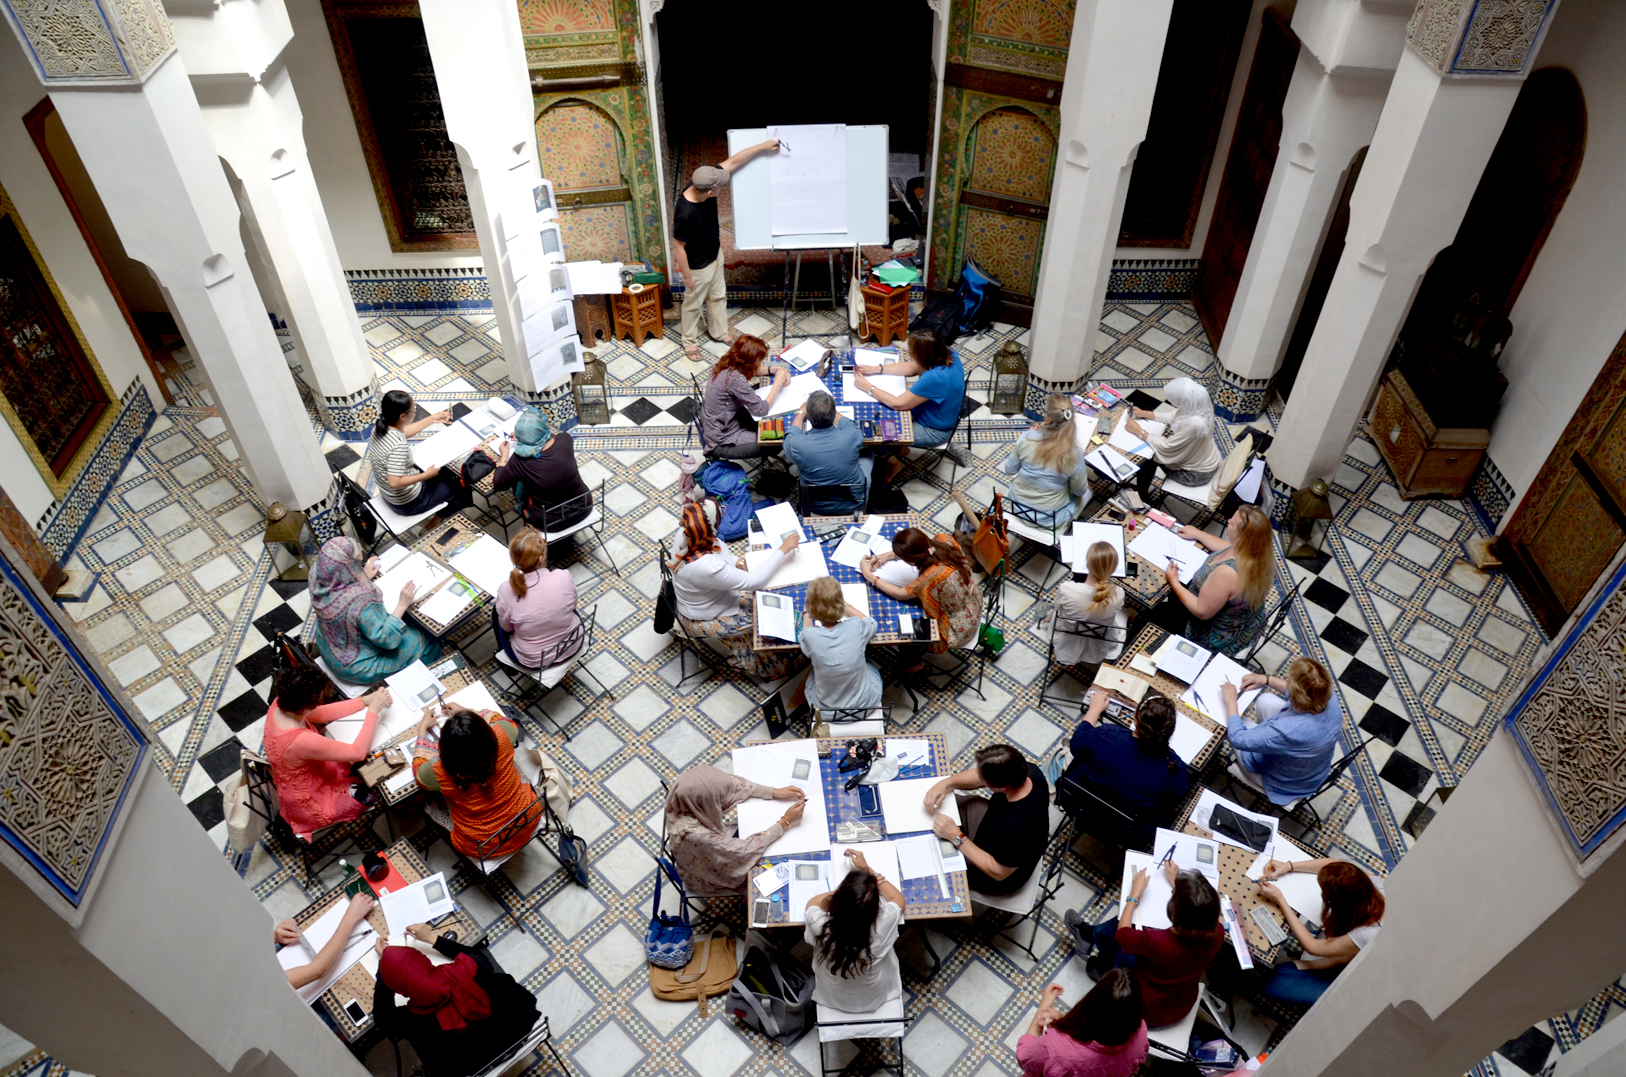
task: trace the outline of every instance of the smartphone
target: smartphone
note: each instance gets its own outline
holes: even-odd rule
[[[457,528],[453,527],[448,529],[438,537],[437,543],[443,545],[452,541],[461,531]]]
[[[871,419],[866,419],[858,424],[858,428],[864,432],[864,441],[875,441],[875,420]]]
[[[1140,570],[1140,566],[1138,562],[1132,561],[1127,563],[1125,571],[1126,578],[1137,578]]]
[[[925,617],[914,617],[913,634],[915,639],[930,639],[930,621]]]
[[[1110,434],[1113,428],[1113,420],[1110,412],[1103,411],[1099,413],[1097,419],[1096,432],[1100,434]]]
[[[369,1016],[357,1000],[351,999],[344,1004],[343,1009],[353,1022],[358,1025],[365,1023]]]
[[[877,816],[882,814],[878,788],[873,785],[860,785],[858,790],[861,814],[868,816]]]
[[[766,900],[757,900],[754,904],[754,909],[752,919],[753,924],[760,926],[766,926],[769,922],[769,917],[770,903]]]
[[[900,635],[905,636],[912,636],[914,631],[913,625],[915,621],[909,613],[898,613],[898,630]]]

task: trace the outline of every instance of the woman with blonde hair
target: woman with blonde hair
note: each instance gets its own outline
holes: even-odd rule
[[[1164,571],[1172,594],[1187,616],[1182,634],[1200,647],[1234,656],[1244,651],[1262,629],[1266,616],[1266,601],[1274,580],[1273,537],[1269,519],[1258,508],[1244,503],[1232,514],[1221,537],[1187,525],[1181,528],[1179,537],[1194,540],[1212,552],[1187,585],[1180,584],[1177,563],[1171,561]]]
[[[547,563],[547,544],[539,532],[527,525],[509,543],[510,559],[514,566],[507,581],[500,585],[497,595],[497,622],[499,646],[518,664],[529,669],[538,669],[544,662],[553,666],[573,655],[557,653],[560,644],[581,622],[576,610],[577,594],[571,574],[563,569],[549,570]]]
[[[878,631],[876,622],[845,600],[840,584],[832,577],[826,576],[810,581],[806,598],[806,618],[799,641],[802,652],[812,661],[812,671],[805,688],[807,701],[814,709],[837,710],[868,710],[880,705],[884,685],[879,670],[865,660],[866,646]]]
[[[1126,640],[1127,616],[1124,611],[1124,591],[1112,581],[1119,561],[1116,549],[1108,542],[1094,542],[1086,552],[1087,576],[1083,583],[1065,582],[1058,589],[1055,605],[1057,619],[1092,625],[1109,626],[1103,639],[1081,633],[1088,631],[1081,625],[1058,624],[1052,633],[1056,661],[1068,665],[1084,662],[1097,663],[1114,660],[1121,654]]]
[[[1045,528],[1053,528],[1075,519],[1091,498],[1087,466],[1074,434],[1073,409],[1067,395],[1053,394],[1046,398],[1043,417],[1018,437],[1003,465],[1004,474],[1013,476],[1008,489],[1012,511],[1023,519]]]
[[[778,442],[759,445],[756,419],[767,415],[773,402],[790,380],[789,371],[782,367],[774,375],[765,397],[760,395],[752,388],[751,379],[768,374],[769,349],[763,340],[748,334],[741,334],[717,361],[705,388],[698,417],[708,456],[726,459],[738,459],[778,454],[782,445]]]

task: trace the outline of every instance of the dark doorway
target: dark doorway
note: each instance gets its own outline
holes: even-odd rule
[[[1362,147],[1353,157],[1343,179],[1328,227],[1279,370],[1272,384],[1285,403],[1291,392],[1342,254],[1349,224],[1349,203],[1367,153],[1367,147]]]
[[[1208,232],[1194,288],[1193,301],[1211,343],[1217,346],[1223,335],[1278,155],[1283,124],[1282,108],[1296,64],[1300,44],[1284,15],[1266,8]]]
[[[1121,222],[1120,245],[1129,247],[1190,247],[1241,44],[1252,7],[1250,0],[1174,0],[1146,137],[1136,157]]]

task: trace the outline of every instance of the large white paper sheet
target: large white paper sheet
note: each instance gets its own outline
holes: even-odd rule
[[[1240,690],[1240,682],[1248,671],[1226,655],[1215,653],[1180,700],[1221,725],[1227,722],[1221,694],[1221,685],[1227,681]],[[1239,691],[1238,713],[1245,713],[1262,689],[1257,688],[1244,692]]]
[[[376,580],[386,608],[392,608],[399,598],[400,592],[408,581],[416,584],[415,599],[423,599],[434,586],[450,576],[447,569],[421,552],[412,551]]]
[[[1184,715],[1177,712],[1175,730],[1170,740],[1170,747],[1188,766],[1214,735],[1211,731]]]
[[[756,629],[763,638],[774,638],[791,642],[797,642],[796,615],[791,597],[767,591],[756,591],[755,599]]]
[[[812,339],[805,339],[794,346],[783,351],[778,358],[798,370],[808,370],[822,360],[828,349],[817,341]]]
[[[860,611],[861,616],[871,617],[869,601],[870,589],[867,583],[841,583],[840,587],[845,601]]]
[[[768,138],[780,140],[779,150],[768,155],[772,235],[845,233],[848,228],[847,197],[847,140],[845,124],[809,124],[801,125],[768,126]]]
[[[567,336],[537,353],[527,353],[535,383],[539,388],[549,388],[572,374],[582,372],[585,368],[579,337],[573,334]]]
[[[822,781],[810,781],[805,788],[807,795],[804,814],[799,824],[786,830],[782,836],[763,851],[764,857],[810,852],[829,848],[831,840]],[[751,798],[739,803],[737,810],[739,836],[746,837],[763,832],[780,819],[790,806],[790,802]],[[734,748],[731,753],[734,774],[748,775],[753,773],[756,753],[769,745],[753,746]],[[814,740],[774,741],[771,749],[817,757],[817,745]]]
[[[885,741],[884,750],[885,756],[896,760],[900,768],[923,764],[930,760],[930,742],[921,739],[889,737]]]
[[[880,841],[854,844],[835,844],[830,847],[831,860],[828,876],[832,889],[842,881],[851,869],[851,862],[845,854],[849,849],[864,856],[869,868],[897,886],[902,879],[895,842],[889,841]]]
[[[802,407],[814,392],[828,391],[823,381],[815,373],[803,373],[795,375],[775,399],[769,410],[768,415],[782,415],[794,413]]]
[[[939,778],[919,778],[888,781],[878,785],[885,830],[889,837],[932,830],[934,813],[928,812],[924,806],[925,795]],[[944,798],[938,811],[958,824],[961,820],[957,800],[951,791]]]
[[[468,453],[480,443],[480,438],[467,427],[457,421],[442,427],[430,436],[411,444],[412,458],[419,467],[423,468],[444,466],[453,460]]]
[[[622,262],[607,263],[597,260],[567,262],[563,267],[568,277],[570,289],[573,295],[592,294],[621,294],[623,287],[621,279]]]
[[[1121,415],[1108,440],[1107,444],[1121,452],[1144,458],[1151,456],[1150,447],[1142,437],[1129,432],[1126,425],[1129,418],[1129,410],[1126,408]],[[1152,429],[1147,424],[1142,423],[1143,428]],[[1157,423],[1157,427],[1161,428],[1163,424]]]
[[[438,590],[427,600],[417,606],[417,613],[427,619],[442,625],[450,626],[468,607],[472,601],[472,597],[461,584],[454,580]]]
[[[1190,815],[1190,821],[1200,827],[1213,833],[1214,840],[1254,853],[1268,853],[1274,846],[1275,837],[1280,823],[1277,818],[1252,812],[1208,789],[1204,788]],[[1272,838],[1267,842],[1264,850],[1258,850],[1239,842],[1228,836],[1215,831],[1210,822],[1214,807],[1224,807],[1245,818],[1255,821],[1264,826],[1271,832]]]
[[[951,895],[946,879],[946,869],[939,851],[938,839],[932,834],[928,833],[897,840],[893,843],[898,857],[900,874],[906,879],[935,877],[938,881],[941,897],[946,900]]]
[[[1196,869],[1206,876],[1217,890],[1219,886],[1217,862],[1218,850],[1215,841],[1159,827],[1155,833],[1153,856],[1159,860],[1173,847],[1172,859],[1178,869]]]
[[[822,547],[817,543],[804,543],[783,560],[770,578],[762,585],[761,590],[776,590],[807,582],[829,574]],[[778,554],[776,548],[751,551],[746,555],[748,569],[755,570],[765,560]]]
[[[527,315],[522,323],[522,336],[527,356],[534,356],[545,351],[558,342],[576,334],[573,315],[561,319],[558,313],[561,309],[569,311],[572,305],[565,302]]]
[[[1159,670],[1189,685],[1194,681],[1206,664],[1211,653],[1181,636],[1170,635],[1153,658]]]
[[[877,577],[900,587],[906,587],[918,577],[919,573],[913,566],[899,559],[893,559],[881,565],[876,571]]]
[[[1148,521],[1136,538],[1129,543],[1129,549],[1162,572],[1172,559],[1177,563],[1179,576],[1182,583],[1188,583],[1206,561],[1207,552],[1194,541],[1180,538],[1172,531],[1154,522]]]
[[[447,887],[443,873],[436,873],[396,891],[383,894],[379,900],[391,936],[403,934],[408,926],[418,923],[426,923],[450,912],[455,904]]]
[[[771,744],[759,746],[751,774],[751,781],[777,789],[794,785],[805,792],[809,784],[819,780],[817,752],[804,749],[796,750]],[[810,742],[803,741],[798,743],[804,745]]]
[[[1072,543],[1072,566],[1075,572],[1088,572],[1086,558],[1090,546],[1097,542],[1106,542],[1114,548],[1118,559],[1118,568],[1112,575],[1120,577],[1127,575],[1126,559],[1124,545],[1124,527],[1120,524],[1106,524],[1075,521],[1073,526]]]
[[[449,564],[488,595],[495,596],[499,587],[508,580],[514,566],[507,547],[488,535],[481,534],[476,541],[450,557]]]
[[[416,661],[384,679],[394,700],[404,706],[411,708],[421,708],[436,703],[444,692],[444,686],[421,661]]]
[[[459,705],[478,712],[495,711],[502,713],[501,708],[483,681],[475,681],[446,698],[446,702]]]
[[[871,545],[876,534],[851,527],[831,555],[831,561],[856,569],[864,558],[871,555],[873,551]]]
[[[1323,911],[1323,900],[1316,874],[1312,872],[1292,872],[1272,881],[1291,905],[1303,918],[1319,924]],[[1272,857],[1278,861],[1295,862],[1314,859],[1312,855],[1278,833],[1272,852],[1260,853],[1246,874],[1249,879],[1259,882],[1269,861]]]
[[[1086,454],[1085,461],[1115,482],[1124,483],[1138,474],[1138,466],[1130,462],[1108,445],[1104,445]]]
[[[1129,849],[1124,855],[1124,865],[1120,899],[1120,910],[1128,899],[1136,871],[1144,869],[1148,874],[1148,884],[1140,899],[1133,908],[1133,922],[1136,927],[1167,929],[1172,926],[1167,914],[1167,906],[1172,894],[1172,888],[1163,870],[1152,855]],[[1119,924],[1123,923],[1121,910]]]
[[[859,347],[855,349],[853,360],[856,366],[880,366],[901,361],[899,355],[891,350],[878,350]]]
[[[784,501],[755,510],[755,515],[768,539],[768,545],[777,546],[790,532],[798,532],[803,544],[809,544],[811,539],[792,506]]]
[[[848,372],[842,374],[842,404],[862,403],[879,403],[874,397],[854,385],[854,373]],[[867,379],[872,387],[894,395],[900,395],[907,391],[907,383],[904,375],[868,375]]]
[[[326,914],[302,931],[304,942],[285,946],[276,953],[280,967],[287,970],[310,964],[338,928],[349,901],[337,902]],[[365,920],[354,927],[345,948],[326,976],[297,989],[302,1002],[310,1004],[368,953],[372,950],[377,933]]]

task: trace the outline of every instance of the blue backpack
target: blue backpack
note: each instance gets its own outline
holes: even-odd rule
[[[744,468],[731,461],[710,461],[702,468],[697,477],[708,494],[716,498],[722,506],[722,514],[717,526],[717,534],[723,541],[734,541],[745,537],[753,510],[753,501]]]

